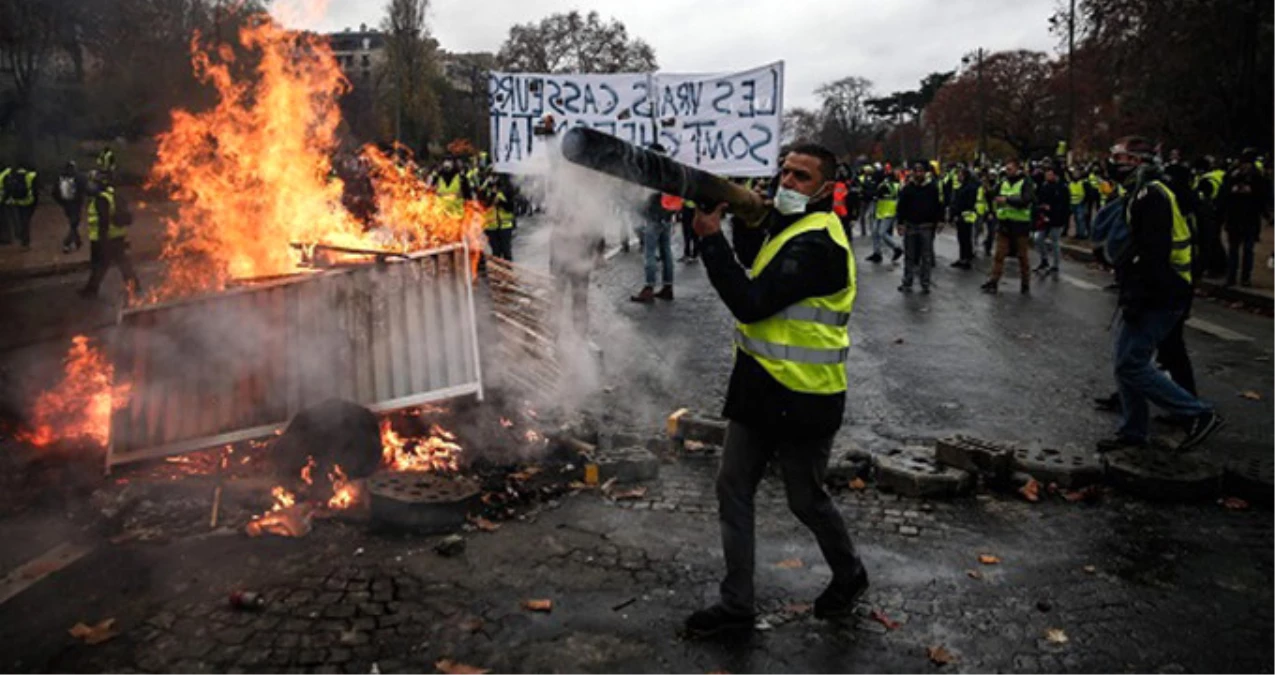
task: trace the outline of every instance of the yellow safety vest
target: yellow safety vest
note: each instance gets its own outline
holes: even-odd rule
[[[1191,227],[1179,209],[1174,192],[1160,181],[1152,181],[1146,184],[1148,189],[1153,188],[1158,189],[1170,202],[1173,216],[1172,235],[1172,245],[1170,253],[1170,263],[1174,271],[1189,284],[1192,283],[1192,244],[1193,240]],[[1130,217],[1130,211],[1132,204],[1126,205],[1126,220]]]
[[[1085,194],[1085,185],[1083,181],[1077,180],[1069,182],[1070,203],[1073,207],[1083,203]]]
[[[1203,184],[1207,184],[1209,188],[1206,196],[1211,200],[1216,199],[1219,194],[1221,186],[1225,178],[1225,173],[1221,168],[1204,173],[1197,177],[1195,186],[1198,191]]]
[[[98,168],[109,171],[114,171],[116,164],[114,153],[110,148],[104,148],[99,154],[96,159],[96,161]]]
[[[839,219],[830,212],[818,212],[804,216],[777,235],[766,240],[754,261],[751,272],[752,278],[757,278],[788,241],[802,234],[823,230],[847,253],[847,286],[831,295],[804,299],[769,317],[753,323],[737,323],[735,336],[736,348],[756,359],[777,382],[795,392],[830,395],[847,391],[846,362],[850,344],[848,324],[856,293],[856,273],[853,253]]]
[[[887,188],[886,196],[880,197],[876,200],[875,215],[876,219],[881,219],[895,217],[897,213],[897,197],[899,189],[898,184],[891,181],[887,184]]]
[[[446,196],[459,195],[461,192],[461,177],[460,173],[455,173],[449,181],[443,179],[440,174],[436,189],[437,194],[441,196]]]
[[[121,239],[126,236],[127,230],[117,224],[116,219],[115,192],[113,187],[107,187],[99,195],[90,197],[87,209],[87,219],[90,241],[99,241],[99,215],[97,207],[98,197],[105,198],[108,204],[108,229],[107,233],[108,239]]]
[[[35,188],[34,183],[36,179],[37,173],[29,170],[24,172],[24,177],[26,185],[26,196],[20,199],[16,198],[11,195],[5,195],[4,203],[8,205],[25,206],[31,206],[35,201]],[[0,175],[0,190],[3,189],[2,181],[6,180],[9,174],[13,170],[7,170]]]
[[[513,214],[504,208],[507,200],[503,193],[498,192],[493,204],[487,211],[485,215],[484,229],[488,231],[512,229],[513,225]]]
[[[985,188],[981,185],[978,189],[975,207],[975,211],[978,216],[982,216],[986,214],[988,210],[988,201],[987,203]]]
[[[1029,206],[1016,207],[1005,204],[996,206],[997,219],[1001,221],[1030,222],[1031,218],[1031,210]],[[1027,179],[1026,175],[1020,175],[1018,181],[1012,184],[1009,179],[1002,181],[999,191],[999,196],[1009,198],[1016,198],[1021,196],[1022,189]]]

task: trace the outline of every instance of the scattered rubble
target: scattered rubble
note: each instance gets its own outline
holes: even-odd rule
[[[903,495],[913,497],[953,497],[967,492],[973,487],[973,480],[969,472],[941,464],[936,460],[933,450],[922,447],[907,447],[876,456],[876,478],[877,484]]]

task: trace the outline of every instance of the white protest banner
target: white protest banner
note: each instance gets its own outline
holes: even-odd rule
[[[544,138],[535,136],[532,129],[550,114],[558,132],[574,126],[589,126],[643,147],[657,139],[677,161],[718,174],[734,176],[772,176],[778,156],[783,83],[783,61],[751,70],[728,74],[656,74],[556,75],[490,72],[489,80],[489,109],[492,145],[491,155],[496,171],[511,173],[535,173],[545,165]]]

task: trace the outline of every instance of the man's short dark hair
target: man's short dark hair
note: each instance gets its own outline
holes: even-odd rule
[[[824,146],[816,143],[802,142],[791,147],[788,154],[800,154],[814,157],[819,160],[822,177],[825,181],[834,180],[837,164],[836,156]]]

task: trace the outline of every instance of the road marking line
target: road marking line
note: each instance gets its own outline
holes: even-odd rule
[[[1067,283],[1083,290],[1101,290],[1102,287],[1064,273],[1060,274],[1060,279]]]
[[[0,606],[4,603],[50,575],[70,565],[92,551],[94,547],[64,542],[36,558],[15,569],[0,580]]]
[[[1249,336],[1236,332],[1224,327],[1198,318],[1193,317],[1186,320],[1186,325],[1195,329],[1212,335],[1226,341],[1233,341],[1252,342],[1253,338]]]

